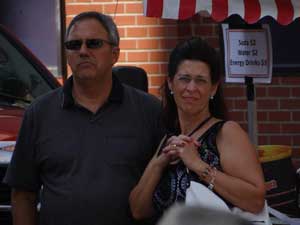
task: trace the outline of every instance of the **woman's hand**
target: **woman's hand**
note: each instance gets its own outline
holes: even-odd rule
[[[207,164],[203,162],[198,153],[199,143],[194,141],[192,141],[187,143],[182,147],[179,146],[177,150],[178,152],[178,156],[184,163],[188,169],[195,172],[199,171],[203,171]]]
[[[163,149],[160,155],[159,155],[155,158],[153,158],[153,162],[152,162],[155,167],[162,170],[172,161],[174,157],[175,157],[177,156],[172,156],[176,153],[172,151],[170,153],[170,151],[166,153],[165,153]]]
[[[178,155],[178,147],[184,147],[186,143],[193,141],[192,138],[184,135],[181,135],[177,136],[172,136],[167,140],[166,145],[161,152],[167,155],[170,159],[170,163],[173,164],[177,163],[180,159]]]
[[[195,140],[192,138],[185,135],[181,135],[177,136],[173,136],[167,140],[168,145],[163,149],[163,153],[167,154],[171,156],[172,160],[181,159],[187,167],[191,170],[195,172],[200,170],[201,172],[207,165],[201,159],[198,152],[199,143]]]

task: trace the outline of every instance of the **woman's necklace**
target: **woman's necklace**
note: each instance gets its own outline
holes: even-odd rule
[[[191,136],[192,135],[203,126],[212,118],[211,114],[210,116],[206,118],[206,119],[199,123],[197,127],[192,130],[187,136]],[[179,162],[180,160],[181,159],[176,159],[178,160],[175,160],[169,163],[171,164],[175,164]]]
[[[199,123],[197,127],[192,130],[187,136],[191,136],[202,127],[212,118],[211,114],[210,116],[206,118],[206,119]]]

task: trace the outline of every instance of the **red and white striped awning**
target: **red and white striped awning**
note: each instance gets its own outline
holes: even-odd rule
[[[187,19],[198,13],[204,12],[208,12],[214,20],[219,22],[222,21],[233,14],[239,14],[246,22],[251,24],[266,16],[271,16],[281,24],[283,25],[287,25],[300,16],[300,0],[144,0],[144,15],[150,17],[156,17],[170,19],[177,19],[182,20]]]

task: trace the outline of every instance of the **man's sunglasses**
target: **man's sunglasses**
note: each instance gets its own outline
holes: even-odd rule
[[[102,47],[104,43],[106,43],[110,45],[115,45],[111,42],[106,40],[100,39],[88,39],[84,41],[82,41],[84,40],[74,40],[66,41],[64,44],[66,49],[69,50],[80,50],[83,43],[84,42],[85,42],[86,47],[90,49],[97,49]]]

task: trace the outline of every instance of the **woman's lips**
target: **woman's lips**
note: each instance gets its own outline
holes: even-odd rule
[[[190,96],[183,96],[183,98],[185,101],[192,102],[197,101],[197,98]]]

